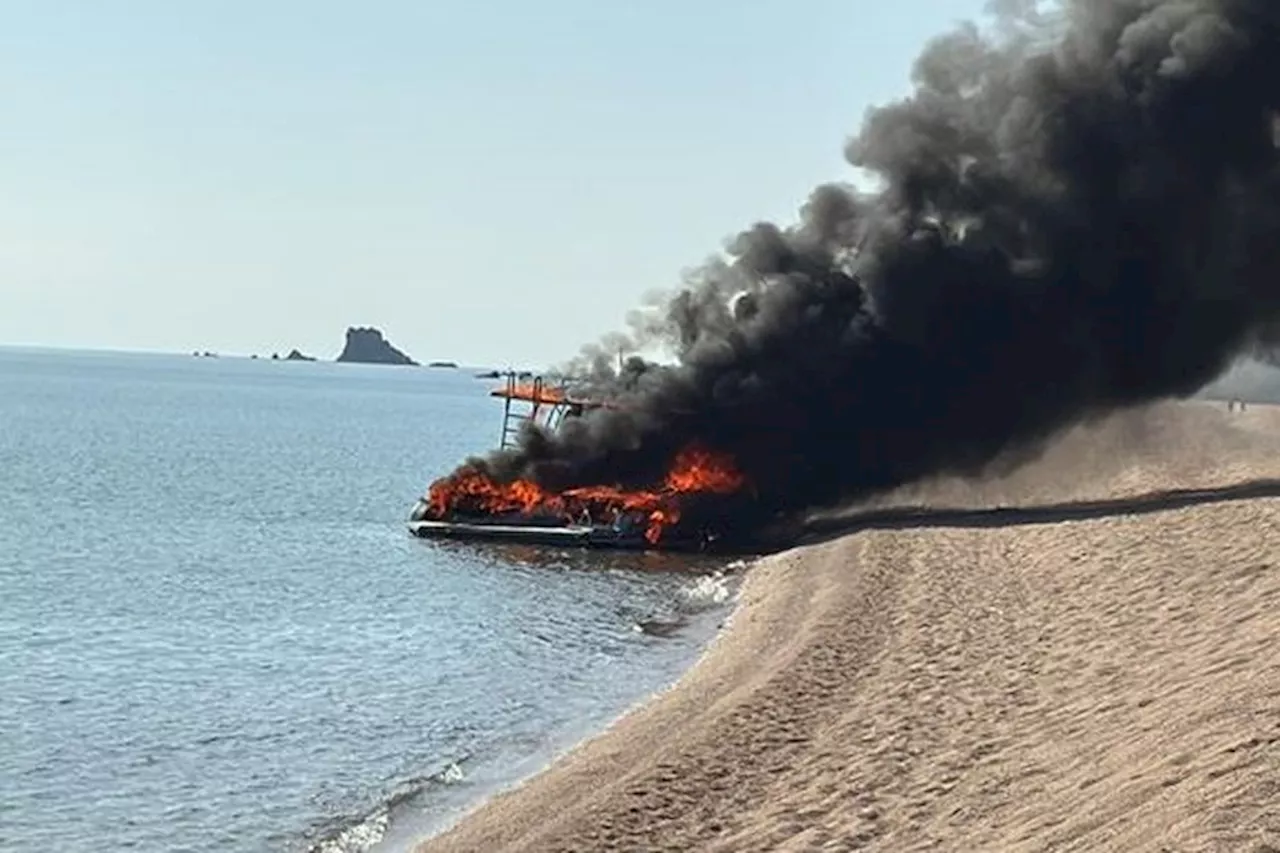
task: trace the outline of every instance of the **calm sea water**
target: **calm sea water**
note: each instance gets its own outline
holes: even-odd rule
[[[0,849],[7,851],[397,851],[494,790],[536,770],[548,757],[677,677],[714,632],[726,590],[710,564],[657,555],[612,555],[418,541],[407,535],[403,520],[428,481],[467,455],[491,448],[499,431],[499,405],[471,373],[259,360],[0,349]],[[673,636],[653,636],[635,627],[647,619],[685,622]]]

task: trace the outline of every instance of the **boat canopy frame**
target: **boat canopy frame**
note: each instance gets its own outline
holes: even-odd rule
[[[489,395],[505,400],[499,449],[507,449],[517,446],[521,432],[531,423],[552,432],[558,431],[566,417],[576,417],[588,410],[603,407],[604,403],[574,396],[569,391],[567,382],[553,383],[539,375],[531,376],[511,370],[501,375],[505,378],[504,386],[491,391]]]

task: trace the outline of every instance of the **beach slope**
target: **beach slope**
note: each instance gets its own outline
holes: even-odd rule
[[[826,519],[824,541],[763,560],[750,570],[735,616],[698,665],[672,690],[635,710],[522,786],[493,800],[418,851],[753,850],[1280,850],[1280,504],[1280,488],[1263,486],[1247,499],[1213,488],[1280,476],[1280,411],[1262,406],[1229,415],[1222,406],[1188,403],[1157,406],[1077,429],[1037,461],[1006,476],[976,485],[938,481],[885,497],[879,504],[1044,507],[993,516],[920,516],[855,532],[852,517]],[[1166,492],[1186,488],[1208,489],[1191,502],[1169,509]],[[1069,512],[1070,501],[1092,501],[1087,512]]]

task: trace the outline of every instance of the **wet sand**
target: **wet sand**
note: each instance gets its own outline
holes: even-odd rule
[[[1109,501],[1084,518],[1027,513],[967,526],[927,518],[844,535],[838,518],[824,523],[826,541],[765,559],[751,569],[732,620],[698,665],[670,691],[640,707],[527,783],[493,800],[418,851],[771,850],[953,850],[1280,851],[1280,498],[1213,498],[1171,510],[1159,506],[1161,492],[1280,477],[1280,409],[1258,406],[1229,415],[1224,404],[1166,404],[1078,429],[1029,466],[984,483],[931,482],[877,501],[877,505],[1032,506],[1069,501]]]

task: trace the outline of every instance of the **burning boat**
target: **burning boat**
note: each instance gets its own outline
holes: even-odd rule
[[[612,486],[590,486],[551,492],[528,480],[498,483],[480,471],[465,468],[435,482],[415,506],[408,521],[411,533],[422,538],[478,539],[552,545],[630,549],[703,550],[714,545],[719,533],[706,524],[686,524],[686,506],[700,496],[734,494],[746,484],[729,457],[699,446],[691,446],[676,455],[663,481],[650,489],[630,490]],[[516,373],[506,374],[506,385],[489,393],[504,400],[501,448],[513,447],[527,422],[548,430],[558,430],[566,418],[582,417],[586,412],[613,404],[574,395],[566,387],[549,385],[540,377],[523,382]]]

